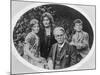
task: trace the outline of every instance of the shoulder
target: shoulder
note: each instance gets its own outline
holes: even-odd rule
[[[30,32],[30,34],[29,32],[25,38],[26,41],[31,40],[29,39],[35,38],[36,35],[34,33]]]
[[[32,32],[28,33],[26,37],[27,37],[31,36]]]
[[[67,42],[65,42],[65,46],[69,46],[71,45]]]
[[[54,43],[52,46],[52,47],[57,46],[57,43]]]
[[[63,49],[66,49],[68,51],[70,47],[69,43],[65,42],[64,47],[63,45]]]
[[[35,36],[35,33],[31,32],[29,33],[28,33],[26,37],[30,37]]]
[[[73,48],[73,46],[66,42],[65,45],[66,48],[67,46],[66,50],[67,48],[72,50]]]
[[[54,43],[51,48],[52,49],[56,48],[57,44],[58,43]]]
[[[89,36],[87,32],[83,31],[83,37],[85,38],[89,38]]]
[[[72,40],[73,38],[77,38],[75,37],[77,36],[75,32],[72,36]]]
[[[82,31],[84,36],[85,34],[87,37],[88,33],[84,31],[83,31]]]

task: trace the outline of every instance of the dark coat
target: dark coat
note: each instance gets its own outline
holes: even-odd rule
[[[40,50],[41,56],[47,59],[49,55],[50,51],[51,48],[54,43],[56,43],[56,41],[53,35],[52,30],[51,31],[51,35],[48,37],[47,35],[46,37],[45,30],[41,30],[40,34],[41,32],[40,37]]]
[[[77,63],[76,57],[77,55],[76,50],[74,50],[72,46],[71,46],[67,43],[65,43],[61,50],[60,63],[60,68],[57,69],[59,69],[66,68],[71,66]],[[50,52],[49,57],[50,58],[53,60],[54,70],[55,68],[56,55],[57,51],[57,43],[53,45]]]

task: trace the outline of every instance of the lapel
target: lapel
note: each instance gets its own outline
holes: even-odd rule
[[[66,52],[68,49],[68,45],[69,44],[65,43],[61,50],[61,55],[60,59],[62,59],[65,54],[66,56]]]
[[[65,54],[66,56],[66,50],[68,50],[68,44],[65,42],[64,46],[61,48],[61,54],[60,59],[62,59]],[[57,43],[56,43],[53,48],[53,62],[55,60],[55,56],[57,51]]]
[[[53,49],[53,62],[55,60],[55,56],[57,49],[57,44],[58,43],[54,44]]]

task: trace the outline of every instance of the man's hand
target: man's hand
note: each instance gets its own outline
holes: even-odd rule
[[[50,59],[48,59],[48,65],[49,69],[53,69],[53,61]]]

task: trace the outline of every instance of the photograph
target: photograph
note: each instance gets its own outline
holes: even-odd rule
[[[11,56],[12,57],[11,62],[12,62],[11,67],[11,73],[14,74],[20,73],[18,74],[26,73],[30,73],[49,72],[63,71],[76,70],[82,70],[95,69],[95,6],[87,5],[88,6],[82,5],[78,5],[63,3],[52,3],[25,1],[12,1],[12,7],[11,5],[12,11],[11,9],[12,15],[11,13],[12,20],[11,18],[12,23],[11,28],[11,42],[12,46],[11,51],[12,51]],[[87,66],[87,63],[91,65],[89,66]],[[85,62],[87,67],[84,67],[85,66]],[[88,59],[92,58],[91,59],[91,60]],[[91,62],[92,60],[92,64]],[[34,68],[34,72],[33,70]]]

